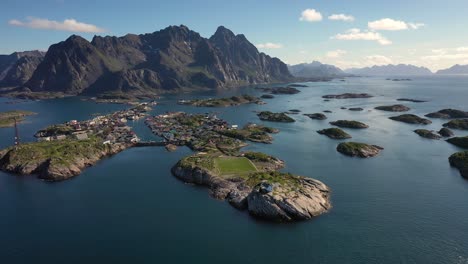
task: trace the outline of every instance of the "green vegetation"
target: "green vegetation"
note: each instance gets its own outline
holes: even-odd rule
[[[275,172],[261,172],[253,173],[249,175],[246,182],[248,185],[253,187],[262,182],[265,182],[271,184],[279,184],[284,187],[288,187],[294,189],[300,188],[301,184],[300,179],[302,179],[298,176],[293,175],[289,173],[284,173],[273,171]]]
[[[358,121],[342,120],[337,120],[339,121],[330,122],[331,125],[334,125],[340,127],[348,128],[361,129],[368,128],[369,126],[363,123]]]
[[[259,152],[247,152],[243,155],[248,159],[255,162],[268,162],[272,160],[273,158],[272,156]]]
[[[182,159],[179,164],[182,168],[189,168],[200,167],[211,171],[215,169],[214,158],[212,155],[208,154],[199,154],[197,155],[189,156]]]
[[[260,125],[250,124],[243,127],[245,128],[239,129],[221,130],[217,132],[225,136],[241,140],[247,140],[255,142],[270,143],[274,139],[268,133],[276,133],[280,132],[276,129]]]
[[[448,142],[459,147],[463,148],[468,149],[468,136],[464,136],[466,137],[456,137],[448,139],[447,138],[447,142]]]
[[[59,124],[57,125],[53,125],[46,128],[37,132],[36,135],[42,137],[46,137],[60,135],[68,135],[72,133],[74,131],[72,127],[64,124]]]
[[[102,140],[95,138],[91,138],[86,140],[73,140],[49,141],[21,144],[16,150],[13,146],[8,149],[12,150],[9,154],[9,164],[13,166],[17,165],[20,166],[24,164],[35,163],[41,163],[48,160],[56,164],[62,164],[68,166],[73,164],[73,161],[82,157],[90,157],[99,153],[107,150],[108,146],[102,144]]]
[[[381,152],[379,151],[383,149],[384,148],[374,145],[369,145],[364,143],[352,142],[343,142],[338,145],[337,150],[339,152],[345,155],[352,156],[357,156],[363,158],[371,157],[375,156]]]
[[[405,112],[410,110],[410,108],[406,106],[399,104],[396,105],[382,106],[375,107],[375,109],[384,111],[397,112]]]
[[[443,124],[444,127],[448,127],[453,129],[468,130],[468,119],[455,119],[457,120],[452,120],[447,123]]]
[[[256,167],[253,164],[250,160],[244,157],[226,157],[222,156],[224,157],[219,157],[215,159],[214,158],[214,162],[218,171],[221,175],[228,175],[232,174],[241,175],[248,173],[257,171]]]
[[[415,133],[422,137],[430,139],[439,139],[442,137],[438,135],[429,130],[423,129],[418,129],[413,131],[415,132]]]
[[[13,110],[15,111],[0,112],[0,128],[14,126],[14,118],[18,122],[24,121],[26,115],[27,116],[36,114],[34,112],[19,110]]]

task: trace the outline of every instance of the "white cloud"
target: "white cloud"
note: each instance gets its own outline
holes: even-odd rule
[[[452,63],[458,63],[462,60],[468,59],[468,47],[459,47],[457,48],[446,48],[432,49],[431,52],[432,54],[424,56],[421,57],[421,60],[428,61],[452,61]]]
[[[468,47],[458,47],[456,50],[456,51],[461,52],[468,52]]]
[[[369,56],[366,56],[365,59],[365,64],[370,65],[385,65],[392,64],[393,62],[391,58],[381,55],[373,55]]]
[[[338,50],[331,51],[327,52],[326,56],[329,58],[340,58],[341,56],[346,54],[347,52],[348,51],[338,49]]]
[[[282,44],[276,43],[266,42],[268,43],[258,44],[256,46],[257,48],[264,49],[278,49],[283,47],[283,45]]]
[[[360,40],[377,41],[379,44],[384,45],[388,45],[392,44],[392,42],[377,32],[367,31],[361,31],[360,29],[354,28],[353,28],[342,34],[338,34],[331,38],[342,40]]]
[[[391,19],[392,18],[384,18],[379,20],[368,22],[368,28],[372,30],[381,30],[394,31],[403,30],[414,29],[416,30],[426,25],[422,23],[408,23],[403,21]]]
[[[355,20],[355,18],[354,17],[350,15],[340,14],[333,14],[328,17],[329,20],[341,21],[350,22]]]
[[[300,21],[306,21],[311,22],[320,21],[322,20],[322,16],[320,12],[319,12],[314,9],[305,9],[301,14]]]
[[[74,19],[66,19],[62,22],[40,18],[28,17],[26,21],[22,21],[15,19],[8,21],[8,24],[14,26],[31,28],[36,29],[48,30],[67,31],[76,32],[95,33],[104,32],[105,30],[94,25],[81,22]]]
[[[425,26],[425,24],[423,23],[408,23],[409,28],[414,29],[415,29],[415,30]]]

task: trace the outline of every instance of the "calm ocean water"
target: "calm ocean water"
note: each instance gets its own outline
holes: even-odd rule
[[[184,147],[171,154],[161,148],[143,148],[131,149],[103,161],[73,179],[57,183],[47,183],[30,176],[19,177],[0,172],[0,263],[269,263],[468,263],[468,181],[463,179],[457,170],[449,166],[448,157],[459,149],[443,141],[424,139],[412,132],[417,126],[388,120],[392,113],[373,110],[374,106],[398,103],[395,99],[403,97],[430,100],[426,103],[404,103],[412,108],[411,113],[422,115],[448,107],[468,110],[468,77],[415,77],[409,82],[394,82],[376,78],[349,78],[345,82],[309,83],[297,95],[278,95],[266,105],[246,105],[233,108],[207,109],[176,105],[177,100],[198,97],[223,96],[242,93],[259,94],[257,90],[247,88],[226,92],[165,96],[154,109],[153,114],[179,110],[194,112],[216,111],[223,118],[234,124],[242,125],[250,121],[260,123],[253,110],[285,111],[299,108],[304,114],[332,110],[327,121],[318,121],[296,114],[297,122],[292,124],[267,123],[281,130],[272,145],[252,144],[246,149],[266,152],[287,161],[285,171],[319,179],[331,187],[333,208],[330,212],[311,221],[288,224],[275,224],[258,221],[224,202],[212,199],[206,189],[184,184],[171,176],[170,169],[180,158],[192,152]],[[65,122],[71,119],[88,119],[94,112],[106,113],[127,107],[120,105],[95,104],[74,98],[14,104],[4,104],[8,99],[0,98],[0,110],[21,109],[39,112],[19,127],[23,141],[32,141],[34,132],[50,124]],[[371,126],[365,130],[347,130],[354,140],[383,146],[385,150],[377,157],[365,160],[345,157],[335,150],[337,142],[315,132],[329,126],[327,122],[339,119],[359,120]],[[373,94],[375,98],[323,101],[321,95],[345,92],[365,92]],[[14,130],[0,128],[0,148],[12,145]],[[139,135],[146,139],[154,138],[142,121],[131,123]],[[445,121],[434,119],[428,129],[438,130]],[[364,112],[341,110],[341,107],[364,107]],[[467,135],[462,131],[456,131],[457,135]]]

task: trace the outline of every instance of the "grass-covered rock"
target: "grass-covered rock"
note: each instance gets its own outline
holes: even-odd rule
[[[275,113],[268,111],[263,111],[257,114],[260,119],[265,121],[278,122],[287,122],[285,123],[295,122],[295,120],[284,113]]]
[[[442,128],[437,132],[443,137],[450,137],[454,136],[454,135],[453,131],[447,128]]]
[[[327,116],[325,114],[321,113],[314,113],[312,114],[303,114],[306,116],[310,118],[310,119],[319,120],[323,120],[327,119]]]
[[[404,105],[399,104],[395,105],[381,106],[375,107],[375,109],[383,111],[396,112],[405,112],[410,110],[410,108]]]
[[[459,169],[461,176],[468,179],[468,151],[462,151],[464,152],[459,152],[454,154],[449,157],[449,161],[450,165],[458,169]]]
[[[379,154],[382,149],[383,151],[383,148],[379,146],[375,145],[371,145],[363,143],[353,142],[343,142],[338,145],[337,150],[339,152],[343,154],[348,156],[364,158],[373,157]]]
[[[429,139],[433,139],[437,140],[441,138],[441,136],[429,130],[423,129],[418,129],[413,131],[415,132],[415,133],[422,137]]]
[[[0,128],[9,127],[10,127],[14,126],[15,118],[17,122],[18,123],[24,121],[26,116],[34,115],[36,113],[29,111],[19,110],[16,110],[12,111],[0,112]]]
[[[404,114],[397,116],[389,117],[389,119],[396,121],[402,122],[410,124],[418,124],[427,125],[432,123],[432,121],[420,117],[416,115],[410,114]]]
[[[349,134],[339,128],[327,128],[329,129],[325,129],[317,131],[317,133],[328,136],[329,138],[336,139],[346,139],[353,138]]]
[[[464,136],[466,137],[455,137],[445,140],[448,142],[456,146],[463,148],[468,149],[468,136]]]
[[[362,129],[368,128],[369,126],[361,122],[352,120],[337,120],[339,121],[330,122],[330,124],[336,126],[345,128]]]
[[[437,112],[430,113],[424,116],[434,118],[446,118],[444,119],[453,118],[468,118],[468,112],[460,110],[454,109],[444,109]]]
[[[442,125],[445,127],[451,128],[453,129],[468,130],[468,119],[454,119],[456,120],[452,120]]]

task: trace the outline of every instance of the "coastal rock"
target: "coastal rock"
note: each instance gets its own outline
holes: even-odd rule
[[[322,96],[322,98],[331,99],[350,99],[365,98],[369,98],[373,97],[372,95],[365,93],[343,93],[345,94],[331,95],[326,95]]]
[[[466,137],[455,137],[445,140],[448,142],[456,146],[463,148],[468,149],[468,136],[464,136]]]
[[[268,111],[263,111],[257,114],[260,119],[265,121],[278,122],[284,122],[288,123],[291,122],[295,122],[295,120],[284,113],[275,113]]]
[[[443,137],[450,137],[454,136],[454,135],[453,131],[447,128],[441,128],[438,133]]]
[[[432,132],[432,131],[424,129],[418,129],[413,131],[415,132],[415,133],[422,137],[429,139],[433,139],[437,140],[441,138],[441,136]]]
[[[444,127],[452,128],[453,129],[468,130],[468,119],[455,119],[457,120],[452,120],[447,123],[443,124]]]
[[[410,110],[410,108],[406,106],[399,104],[396,105],[382,106],[375,107],[375,109],[384,111],[397,112],[405,112]]]
[[[263,99],[272,99],[276,96],[269,94],[264,94],[260,97]]]
[[[352,142],[343,142],[345,143],[340,143],[337,148],[337,151],[343,154],[348,156],[364,158],[373,157],[379,154],[382,149],[383,151],[383,148],[379,146],[375,145],[369,145],[364,143]]]
[[[325,110],[322,112],[327,113],[332,113],[332,111],[330,110]]]
[[[389,119],[406,123],[413,124],[420,124],[427,125],[432,123],[432,121],[417,116],[412,114],[403,114],[403,115],[391,117],[389,117]]]
[[[327,119],[327,116],[321,113],[314,113],[312,114],[303,114],[306,116],[312,119],[319,120],[323,120]]]
[[[454,109],[444,109],[437,112],[430,113],[424,116],[434,118],[450,119],[448,118],[468,118],[468,112]]]
[[[467,179],[468,179],[468,151],[462,151],[464,152],[459,152],[454,154],[449,157],[449,161],[450,165],[458,169],[459,169],[461,176]]]
[[[404,101],[408,102],[421,103],[426,102],[428,101],[415,99],[405,98],[400,98],[396,100],[399,101]]]
[[[177,146],[173,144],[167,144],[165,147],[167,151],[172,152],[173,152],[177,150]]]
[[[261,90],[264,92],[269,92],[269,93],[277,95],[278,94],[288,94],[290,95],[300,93],[300,90],[299,90],[295,88],[290,86],[288,87],[279,87],[261,88],[256,88]]]
[[[298,190],[293,190],[280,184],[272,186],[272,191],[265,193],[261,190],[260,184],[254,187],[252,192],[248,195],[247,199],[248,209],[249,213],[257,217],[270,220],[277,221],[307,220],[324,213],[331,208],[329,197],[330,189],[324,184],[318,180],[302,177],[297,182],[301,186]]]
[[[338,128],[327,128],[329,129],[325,129],[317,131],[317,133],[328,136],[329,138],[336,139],[347,139],[352,138],[351,135],[350,135],[344,131]]]
[[[347,128],[360,129],[364,129],[369,127],[369,126],[363,123],[358,121],[342,120],[337,120],[339,121],[330,122],[330,124],[335,126]]]

